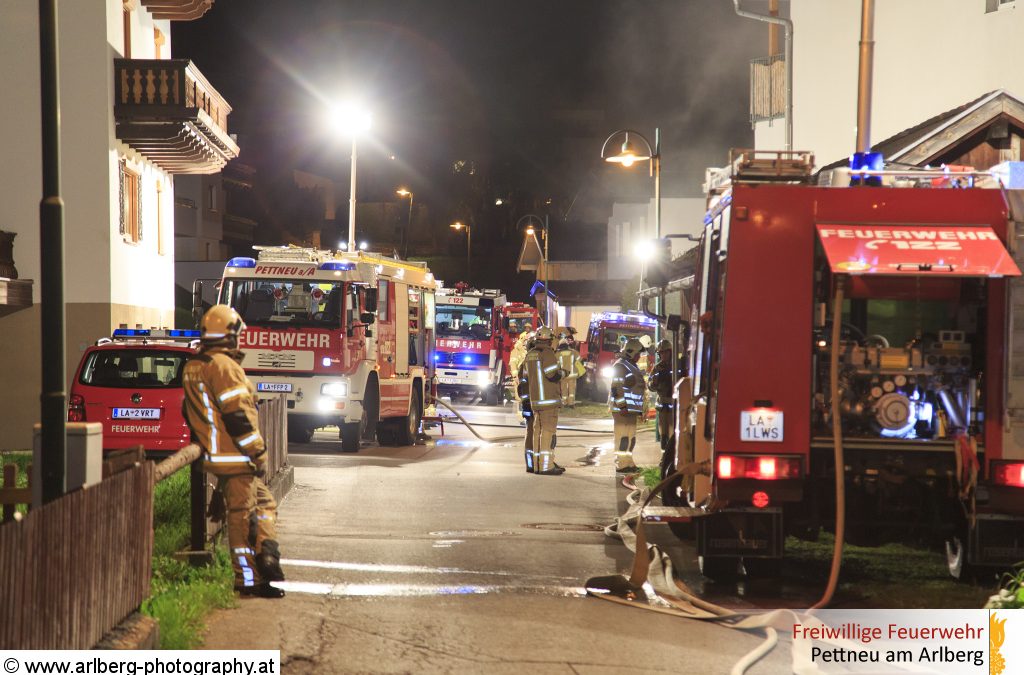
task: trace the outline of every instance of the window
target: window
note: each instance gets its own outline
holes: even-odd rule
[[[139,174],[128,168],[126,162],[122,159],[120,166],[119,196],[120,206],[119,231],[126,242],[137,243],[142,240],[141,206],[141,183]]]
[[[389,293],[390,283],[384,279],[379,282],[377,316],[378,320],[382,322],[387,322],[389,318],[388,308],[389,306]]]
[[[82,369],[80,380],[81,384],[114,388],[164,388],[181,386],[181,376],[188,353],[183,351],[163,351],[132,349],[106,349],[92,352]]]
[[[440,305],[436,306],[436,336],[441,337],[483,340],[491,338],[491,326],[492,308],[483,306]]]
[[[1013,9],[1016,0],[986,0],[986,13],[997,11],[1001,9]]]
[[[217,211],[218,207],[217,192],[216,185],[209,185],[206,187],[207,195],[207,207],[209,211]]]
[[[154,49],[155,59],[161,59],[161,50],[166,41],[164,35],[158,28],[154,27]]]
[[[157,230],[157,254],[162,256],[166,254],[165,241],[165,235],[162,211],[163,207],[163,191],[161,182],[157,180],[156,187],[156,208]]]
[[[248,326],[306,326],[318,328],[339,328],[342,309],[342,301],[345,290],[341,282],[316,281],[306,282],[288,280],[261,280],[228,282],[226,293],[221,296],[221,302],[227,301],[240,315]],[[353,318],[350,316],[348,325],[352,325]]]

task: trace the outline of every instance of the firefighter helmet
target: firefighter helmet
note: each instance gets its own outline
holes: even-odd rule
[[[621,351],[623,355],[634,361],[637,359],[644,350],[643,344],[637,338],[630,338],[625,343]]]
[[[558,343],[558,347],[561,349],[569,347],[569,343],[567,337],[563,336],[561,336]]]
[[[672,349],[671,343],[666,339],[662,339],[657,343],[656,350],[658,353],[671,351]]]
[[[245,328],[244,322],[239,314],[232,308],[226,305],[219,304],[211,307],[204,315],[200,323],[201,338],[202,342],[215,342],[231,338],[236,338]]]
[[[539,329],[536,332],[535,340],[538,342],[542,342],[549,343],[554,339],[554,334],[551,328],[546,326],[544,326]]]

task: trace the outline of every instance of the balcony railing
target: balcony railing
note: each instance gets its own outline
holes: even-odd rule
[[[114,107],[117,138],[134,148],[170,173],[210,174],[220,171],[228,161],[238,156],[239,149],[227,130],[227,120],[231,107],[188,59],[155,60],[114,59],[115,96]]]
[[[786,93],[786,67],[784,55],[775,55],[752,60],[750,66],[750,118],[752,124],[761,121],[767,121],[783,117],[785,113]]]
[[[213,0],[141,0],[141,4],[149,10],[155,19],[181,21],[188,21],[200,18],[204,14],[212,7]]]

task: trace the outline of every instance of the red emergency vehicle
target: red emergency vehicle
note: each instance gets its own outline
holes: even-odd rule
[[[580,354],[587,369],[579,384],[581,396],[597,401],[607,401],[612,373],[612,367],[623,344],[629,339],[646,337],[652,345],[655,334],[656,321],[638,312],[604,312],[594,315],[589,325],[587,337]]]
[[[247,353],[243,366],[261,395],[286,394],[289,414],[289,436],[296,441],[309,441],[316,428],[337,424],[344,451],[357,451],[362,440],[377,438],[381,443],[410,444],[415,441],[430,375],[426,358],[432,339],[435,281],[424,263],[412,263],[364,251],[346,252],[294,247],[256,247],[258,258],[238,257],[228,261],[221,284],[219,302],[235,307],[247,325],[239,345]]]
[[[117,329],[111,338],[103,338],[85,351],[73,378],[69,397],[68,422],[101,422],[103,427],[103,447],[104,451],[134,448],[141,445],[151,454],[170,454],[188,444],[190,436],[182,411],[183,394],[181,376],[184,364],[197,345],[200,331],[190,330],[136,329]]]
[[[690,300],[689,378],[680,379],[676,395],[693,406],[679,406],[676,465],[707,460],[711,467],[683,497],[696,507],[695,529],[702,568],[708,576],[734,572],[741,560],[750,572],[781,559],[785,534],[809,534],[831,526],[835,515],[835,431],[838,427],[845,474],[846,540],[869,542],[889,530],[906,533],[929,526],[946,540],[951,573],[960,574],[971,565],[1010,565],[1024,559],[1024,443],[1007,428],[1008,360],[1014,348],[1008,314],[1008,278],[1019,276],[1006,196],[1000,189],[940,189],[911,171],[897,178],[902,187],[818,187],[807,184],[813,160],[791,152],[767,158],[736,160],[731,180],[713,200],[704,224]],[[832,338],[834,317],[839,316],[838,342]]]
[[[484,404],[496,404],[502,396],[504,382],[509,373],[509,357],[519,333],[538,328],[537,309],[523,303],[509,303],[502,291],[489,289],[481,290],[465,288],[460,284],[455,289],[441,288],[436,295],[436,343],[433,358],[435,363],[439,394],[478,396]]]

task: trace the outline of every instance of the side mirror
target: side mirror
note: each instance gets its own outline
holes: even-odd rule
[[[199,327],[203,313],[202,308],[202,281],[196,279],[193,284],[192,295],[192,315],[195,327]]]
[[[375,321],[375,315],[371,312],[367,311],[360,314],[360,322],[367,325],[372,325]]]
[[[363,291],[364,295],[364,308],[369,312],[376,312],[378,304],[378,289],[374,288],[367,288]],[[373,323],[371,321],[366,323]]]

